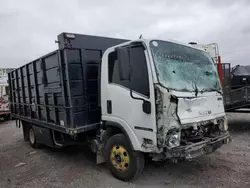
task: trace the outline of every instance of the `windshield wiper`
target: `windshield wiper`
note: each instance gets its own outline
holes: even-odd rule
[[[194,89],[195,95],[197,97],[199,91],[197,86],[196,82],[192,81],[192,85]]]
[[[201,93],[202,92],[207,91],[215,91],[220,94],[222,95],[223,94],[221,90],[213,88],[207,88],[205,89],[206,88],[202,89]]]
[[[184,88],[178,91],[186,92],[190,92],[191,91],[186,88]]]

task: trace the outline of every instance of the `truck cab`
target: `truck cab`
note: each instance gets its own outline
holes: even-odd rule
[[[229,137],[227,121],[224,110],[222,91],[219,78],[214,64],[210,55],[204,51],[191,45],[184,44],[174,41],[150,40],[142,39],[128,42],[107,49],[102,58],[101,77],[101,93],[102,121],[106,124],[121,127],[129,138],[133,150],[143,152],[150,153],[154,160],[176,159],[180,158],[190,159],[206,153],[210,153],[229,141]]]

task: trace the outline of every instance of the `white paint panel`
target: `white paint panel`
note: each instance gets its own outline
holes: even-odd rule
[[[185,124],[208,120],[224,116],[225,114],[223,101],[221,96],[217,96],[213,95],[215,96],[205,96],[194,98],[189,98],[191,99],[185,98],[179,98],[178,105],[178,112],[177,112],[181,122],[181,124]]]
[[[101,90],[102,114],[102,119],[119,123],[127,132],[129,136],[135,150],[140,151],[147,152],[148,150],[142,146],[143,142],[143,138],[151,139],[154,145],[157,146],[156,131],[155,104],[154,89],[151,70],[149,63],[148,64],[149,77],[150,93],[150,98],[146,98],[146,97],[133,92],[134,97],[142,98],[151,102],[151,114],[147,114],[143,112],[142,107],[142,100],[138,100],[131,98],[129,89],[124,87],[120,85],[114,84],[108,82],[108,75],[107,54],[115,49],[111,48],[105,52],[103,57],[102,66]],[[112,113],[110,114],[107,113],[107,100],[112,100]],[[135,126],[151,129],[153,131],[148,131],[135,129]],[[146,53],[146,58],[148,62],[148,56]]]

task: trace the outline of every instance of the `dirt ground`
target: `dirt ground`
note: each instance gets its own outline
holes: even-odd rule
[[[248,114],[229,114],[228,116],[230,125],[229,126],[233,140],[230,144],[224,146],[212,154],[198,158],[192,161],[184,161],[176,164],[170,163],[161,166],[151,163],[147,164],[141,177],[136,181],[132,183],[122,182],[112,177],[105,165],[96,165],[94,157],[88,149],[84,148],[76,148],[74,147],[62,149],[53,149],[45,147],[41,149],[37,150],[32,149],[28,144],[23,141],[21,129],[15,128],[15,121],[0,122],[0,188],[82,188],[89,187],[110,188],[161,187],[179,187],[183,188],[192,187],[209,187],[213,188],[217,187],[250,188],[250,113]]]

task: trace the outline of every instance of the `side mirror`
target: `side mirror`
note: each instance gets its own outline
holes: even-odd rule
[[[118,47],[117,50],[118,62],[119,66],[120,80],[130,80],[130,63],[129,48],[123,47]]]
[[[151,114],[151,103],[148,101],[144,100],[143,103],[143,112],[145,112],[147,114]]]

